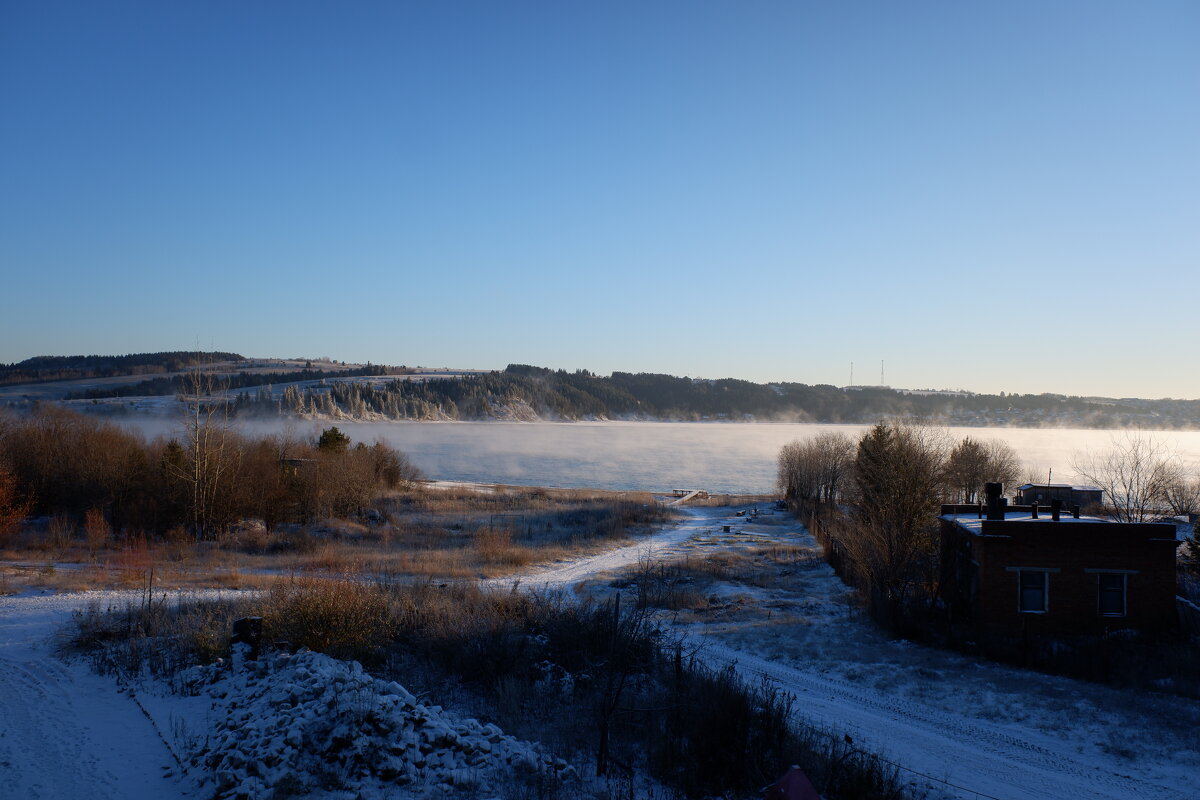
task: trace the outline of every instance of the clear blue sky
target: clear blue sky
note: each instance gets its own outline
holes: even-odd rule
[[[1200,398],[1200,2],[560,2],[5,2],[0,5],[0,362],[36,355],[211,348],[261,355],[482,368],[521,362],[548,366],[827,383],[876,382],[881,359],[893,386]]]

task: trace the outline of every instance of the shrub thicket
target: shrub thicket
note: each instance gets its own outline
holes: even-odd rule
[[[293,645],[364,657],[380,676],[398,680],[412,690],[446,692],[457,683],[465,699],[516,736],[542,741],[559,752],[593,753],[604,772],[627,777],[645,770],[682,797],[747,796],[784,773],[791,764],[800,764],[827,798],[902,798],[895,772],[869,754],[795,720],[791,698],[770,685],[746,683],[733,668],[711,670],[700,657],[665,639],[649,610],[614,602],[574,601],[563,595],[484,591],[472,584],[381,584],[289,580],[259,597],[165,605],[150,602],[105,615],[97,607],[79,616],[71,648],[90,654],[100,669],[136,672],[145,666],[168,678],[184,666],[214,659],[221,650],[213,644],[238,616],[261,614],[267,642],[281,636]]]
[[[375,489],[396,487],[419,478],[419,473],[404,454],[382,443],[329,448],[279,437],[250,437],[222,427],[219,446],[199,453],[206,436],[187,437],[188,429],[181,426],[180,438],[150,440],[116,425],[46,404],[25,415],[4,414],[0,419],[0,516],[9,521],[20,512],[47,515],[65,514],[78,524],[90,514],[89,530],[96,532],[104,527],[96,515],[102,514],[106,525],[127,535],[145,533],[160,534],[183,524],[194,534],[222,535],[235,520],[261,518],[269,526],[288,521],[300,522],[353,513],[365,506]],[[197,523],[196,504],[203,500],[203,527]]]

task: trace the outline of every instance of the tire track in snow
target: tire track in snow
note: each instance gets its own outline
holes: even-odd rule
[[[46,662],[32,663],[0,658],[0,697],[6,698],[4,712],[0,717],[0,786],[3,796],[36,800],[54,800],[79,797],[116,798],[112,777],[87,750],[88,736],[76,721],[76,715],[68,694],[60,682],[65,676],[64,671]]]
[[[851,683],[813,674],[734,649],[709,643],[701,651],[702,657],[719,665],[732,664],[745,676],[762,677],[798,698],[797,714],[824,727],[851,731],[860,741],[878,749],[901,748],[904,754],[899,759],[905,766],[1000,797],[1038,800],[1090,798],[1120,800],[1133,796],[1163,800],[1194,800],[1194,795],[1080,762],[1069,752],[1031,741],[1044,736],[1036,733],[1021,736],[987,722],[953,715],[901,698],[866,691]]]
[[[169,755],[131,698],[119,692],[111,679],[93,674],[84,664],[62,662],[52,654],[53,641],[63,635],[54,629],[68,620],[72,611],[93,602],[120,603],[134,594],[111,592],[0,598],[0,798],[19,800],[167,800],[184,797],[189,788],[163,774],[163,768],[169,766]]]

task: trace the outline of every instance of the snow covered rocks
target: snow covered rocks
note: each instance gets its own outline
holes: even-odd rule
[[[185,675],[185,686],[212,697],[215,719],[207,738],[188,757],[191,765],[202,769],[216,799],[254,800],[292,795],[366,798],[431,797],[449,795],[485,784],[497,775],[522,770],[566,778],[572,771],[563,760],[553,759],[537,746],[503,734],[496,726],[450,714],[439,707],[422,705],[403,686],[371,677],[357,664],[306,651],[293,655],[275,655],[230,672],[219,667],[196,667]]]

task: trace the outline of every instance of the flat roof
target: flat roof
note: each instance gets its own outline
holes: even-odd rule
[[[1106,523],[1117,524],[1107,519],[1090,516],[1082,516],[1076,520],[1070,513],[1062,513],[1058,522],[1053,521],[1052,514],[1048,510],[1039,514],[1038,518],[1034,519],[1029,511],[1006,512],[1004,522],[1027,522],[1032,524],[1047,523],[1053,525],[1057,525],[1065,523]],[[979,518],[975,512],[943,514],[940,518],[957,523],[962,527],[976,534],[982,534],[982,523],[989,521],[985,512],[983,518]]]
[[[1049,483],[1051,484],[1041,483],[1027,483],[1018,487],[1018,490],[1032,488],[1040,488],[1069,489],[1083,491],[1103,491],[1100,487],[1085,485],[1059,484]]]

